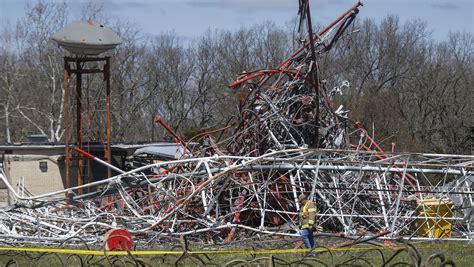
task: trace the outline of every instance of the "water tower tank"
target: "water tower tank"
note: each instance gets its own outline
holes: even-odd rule
[[[53,35],[52,39],[65,49],[74,54],[81,55],[97,55],[113,48],[122,43],[123,39],[109,28],[91,20],[85,20],[71,23],[60,29],[57,33]]]

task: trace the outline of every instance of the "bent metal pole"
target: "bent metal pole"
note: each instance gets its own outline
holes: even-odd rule
[[[74,148],[77,152],[90,158],[97,162],[98,162],[122,174],[126,172],[113,165],[107,162],[102,160],[95,156],[77,147],[74,147]]]

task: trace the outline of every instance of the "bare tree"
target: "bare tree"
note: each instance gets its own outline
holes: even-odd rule
[[[18,31],[13,30],[7,25],[0,34],[0,41],[1,45],[0,50],[0,104],[2,107],[5,135],[5,139],[7,143],[12,143],[12,130],[11,121],[16,103],[17,95],[19,90],[18,83],[24,75],[20,68],[19,59],[21,52],[16,42],[19,41]]]
[[[369,129],[374,128],[375,137],[386,149],[395,141],[398,150],[468,153],[469,127],[473,127],[473,36],[469,33],[454,33],[444,42],[433,41],[425,23],[417,21],[403,23],[395,16],[388,16],[378,24],[370,18],[356,24],[320,62],[324,86],[327,91],[347,80],[351,86],[335,101],[351,111],[351,117],[362,122]],[[236,115],[238,94],[226,86],[244,71],[277,67],[299,42],[292,27],[280,28],[269,22],[234,31],[210,30],[197,40],[185,40],[172,31],[153,38],[146,38],[134,24],[118,19],[109,20],[101,3],[91,1],[86,3],[78,18],[83,19],[91,18],[109,24],[124,40],[124,44],[105,55],[112,56],[112,118],[113,138],[118,141],[137,140],[159,140],[168,136],[153,123],[154,115],[161,115],[175,131],[189,135],[205,128],[213,128],[226,123],[230,117]],[[8,142],[21,141],[26,133],[37,132],[47,135],[51,141],[60,141],[64,130],[62,76],[64,52],[51,42],[50,36],[71,19],[65,3],[55,4],[40,0],[26,8],[26,16],[14,27],[4,27],[0,33],[0,85],[1,125],[5,129],[0,135]],[[103,116],[105,93],[102,77],[91,76],[84,77],[87,133],[91,140],[103,140],[105,120]]]
[[[59,55],[59,49],[51,43],[50,36],[66,23],[66,4],[48,4],[43,1],[39,1],[33,6],[28,5],[26,9],[26,17],[18,23],[16,30],[18,35],[22,36],[24,45],[20,58],[23,73],[25,73],[24,79],[17,85],[21,87],[21,95],[15,109],[21,119],[28,123],[32,127],[24,128],[23,134],[34,131],[49,136],[50,141],[54,142],[60,140],[63,132],[62,125],[62,99],[63,99],[61,83],[62,71],[62,60]]]

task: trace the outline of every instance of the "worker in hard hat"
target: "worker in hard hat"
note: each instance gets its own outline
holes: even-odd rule
[[[306,194],[301,194],[298,198],[300,205],[299,219],[300,221],[301,237],[304,242],[305,246],[311,250],[310,255],[315,257],[317,254],[315,250],[315,246],[313,234],[314,229],[316,229],[316,213],[317,211],[315,203],[307,198]]]

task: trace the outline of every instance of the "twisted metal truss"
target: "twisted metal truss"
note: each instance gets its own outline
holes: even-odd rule
[[[474,160],[473,156],[454,156],[427,154],[392,154],[380,161],[375,153],[362,151],[302,149],[277,150],[259,157],[217,156],[185,159],[153,164],[101,181],[82,186],[103,188],[93,193],[74,196],[74,205],[69,205],[62,199],[66,190],[39,196],[19,199],[15,206],[0,213],[0,229],[2,239],[17,242],[56,244],[77,236],[89,244],[103,242],[103,233],[112,228],[121,227],[136,235],[138,243],[142,245],[159,244],[174,236],[186,236],[195,242],[220,243],[261,234],[289,236],[296,236],[298,203],[296,199],[299,192],[306,192],[318,203],[318,223],[326,232],[341,232],[355,236],[376,234],[387,230],[390,238],[404,237],[416,239],[418,230],[433,221],[442,219],[453,225],[451,239],[472,240],[471,220],[473,173],[466,168]],[[423,200],[430,198],[456,200],[450,215],[422,213]],[[165,170],[160,174],[146,174],[157,168]]]
[[[351,24],[358,12],[359,2],[320,33],[311,37],[303,46],[277,68],[244,73],[230,87],[239,88],[240,96],[239,113],[225,129],[227,138],[217,138],[210,132],[200,135],[202,145],[195,149],[190,149],[183,140],[173,133],[184,152],[181,159],[150,164],[126,172],[112,166],[119,175],[80,186],[38,196],[23,197],[15,192],[2,171],[0,177],[17,199],[16,203],[0,212],[0,238],[11,244],[32,244],[57,246],[76,238],[89,245],[97,245],[104,242],[104,233],[110,229],[119,227],[132,233],[138,246],[146,247],[166,244],[181,236],[198,243],[213,244],[230,243],[263,236],[298,236],[298,194],[305,193],[317,203],[320,232],[330,235],[342,233],[346,236],[378,236],[382,238],[431,239],[441,237],[454,240],[472,240],[473,172],[474,156],[456,155],[385,153],[359,124],[351,122],[343,108],[334,108],[332,98],[350,83],[336,80],[333,89],[328,89],[330,83],[320,77],[317,58],[328,51]],[[429,200],[437,204],[435,209],[428,205]],[[71,199],[64,199],[66,191]]]

